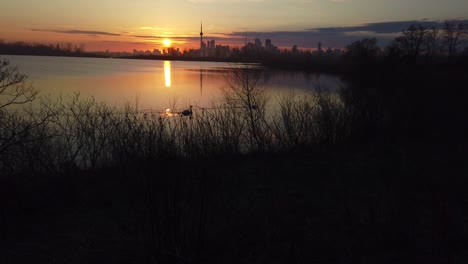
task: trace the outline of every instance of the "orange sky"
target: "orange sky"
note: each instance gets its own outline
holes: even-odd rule
[[[160,1],[150,0],[127,1],[121,0],[82,0],[78,1],[66,0],[6,0],[1,3],[2,16],[0,16],[0,39],[7,41],[19,41],[45,43],[70,42],[77,45],[84,44],[87,51],[101,50],[122,51],[164,49],[162,42],[165,38],[171,39],[174,47],[178,47],[182,50],[199,47],[200,22],[203,18],[203,29],[206,39],[216,38],[217,44],[238,46],[257,37],[264,39],[269,37],[277,46],[288,47],[298,44],[300,48],[314,48],[319,40],[325,47],[343,45],[349,38],[333,42],[331,35],[317,35],[309,34],[318,28],[354,26],[377,22],[430,19],[434,20],[466,18],[467,0],[319,0],[164,0]],[[366,37],[366,31],[358,33]]]

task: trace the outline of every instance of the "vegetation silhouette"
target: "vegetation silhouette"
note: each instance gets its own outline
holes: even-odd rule
[[[15,42],[10,43],[2,41],[0,41],[0,54],[17,55],[24,55],[47,56],[62,56],[85,57],[104,57],[103,55],[92,52],[85,52],[85,44],[76,45],[69,43],[59,42],[55,44],[43,44],[37,43]]]
[[[136,102],[127,104],[123,111],[78,95],[58,102],[43,97],[33,111],[14,112],[10,107],[0,107],[0,232],[3,238],[0,242],[2,263],[50,262],[123,263],[265,263],[466,263],[468,237],[466,218],[468,199],[466,194],[468,117],[467,112],[468,54],[460,51],[460,41],[447,41],[451,34],[445,29],[427,29],[414,24],[385,49],[378,48],[376,39],[365,39],[350,44],[342,57],[321,60],[303,69],[310,70],[337,66],[347,84],[338,94],[321,89],[307,96],[299,97],[293,94],[281,98],[278,111],[271,113],[264,110],[269,99],[262,85],[262,71],[250,65],[233,69],[226,76],[225,97],[208,108],[193,108],[192,117],[141,113]],[[34,89],[17,89],[13,87],[28,87],[24,76],[4,61],[0,66],[2,86],[20,94],[16,102],[28,105],[37,95]],[[2,92],[0,98],[3,102],[11,93]],[[298,69],[306,64],[298,58]]]

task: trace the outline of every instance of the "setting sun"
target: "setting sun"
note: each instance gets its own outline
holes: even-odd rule
[[[171,40],[169,39],[164,39],[163,41],[163,45],[166,47],[170,47],[171,45]]]

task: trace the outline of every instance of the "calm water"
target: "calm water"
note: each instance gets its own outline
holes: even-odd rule
[[[221,90],[225,85],[222,70],[233,66],[233,64],[212,62],[159,61],[92,58],[49,57],[35,56],[10,56],[0,55],[0,59],[8,59],[12,65],[17,66],[20,71],[28,76],[28,80],[44,95],[67,98],[78,92],[83,96],[93,96],[97,101],[118,106],[129,100],[133,101],[138,98],[139,108],[150,109],[163,109],[175,105],[183,109],[189,105],[208,106],[210,102],[221,96]],[[335,92],[342,84],[337,76],[273,71],[265,71],[264,76],[270,95],[270,105],[274,105],[280,94],[293,90],[298,94],[310,92],[319,86]]]

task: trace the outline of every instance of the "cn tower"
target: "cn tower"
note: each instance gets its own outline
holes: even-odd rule
[[[203,32],[202,27],[202,23],[201,21],[201,25],[200,38],[200,51],[202,51],[203,47]]]

